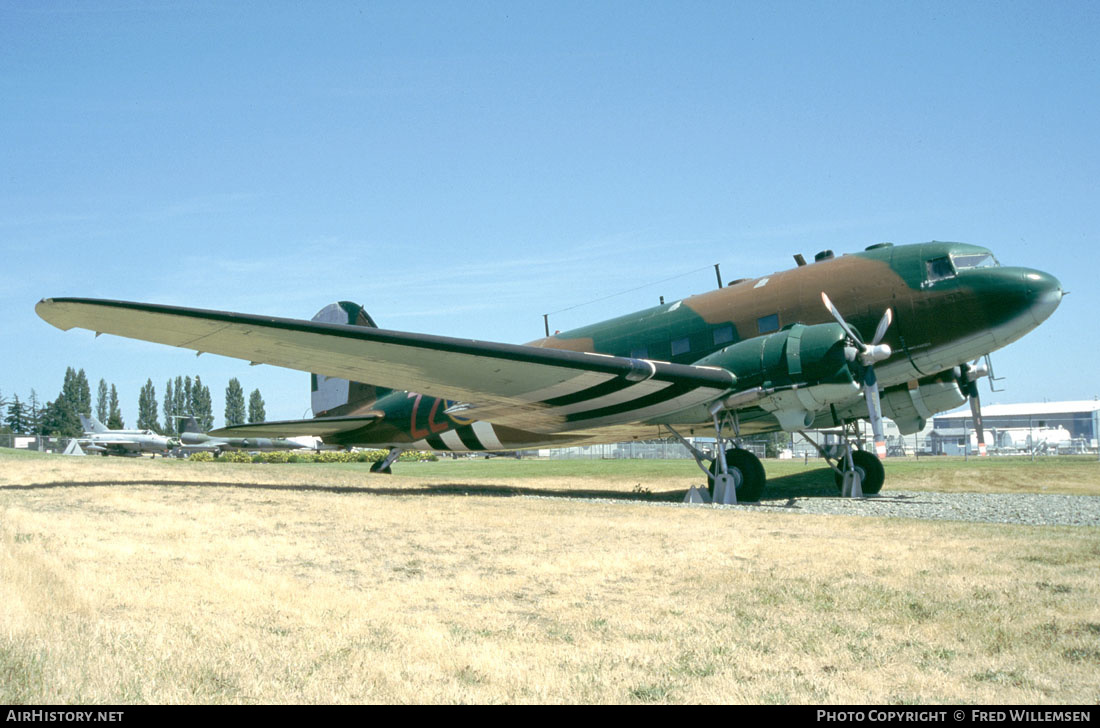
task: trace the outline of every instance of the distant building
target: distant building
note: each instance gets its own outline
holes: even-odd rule
[[[1086,452],[1097,448],[1097,434],[1100,430],[1100,400],[1073,401],[988,405],[981,408],[987,446],[991,451],[1010,452]],[[936,454],[974,454],[977,448],[973,419],[970,409],[966,407],[955,411],[935,416],[933,420],[933,430],[928,439],[931,451]]]

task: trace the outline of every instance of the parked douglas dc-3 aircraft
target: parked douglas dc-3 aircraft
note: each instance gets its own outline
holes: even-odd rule
[[[861,418],[871,419],[877,454],[848,447],[832,467],[858,492],[877,493],[884,481],[882,415],[892,418],[904,434],[917,431],[933,413],[957,407],[969,397],[978,415],[977,379],[989,370],[969,363],[1018,339],[1051,315],[1064,295],[1055,277],[1032,269],[1001,266],[988,249],[965,244],[934,242],[907,246],[873,245],[862,252],[837,258],[828,250],[794,269],[758,278],[738,280],[717,290],[520,345],[505,344],[379,329],[362,307],[347,303],[331,304],[309,321],[116,301],[73,298],[43,299],[35,309],[43,319],[64,330],[76,327],[313,372],[313,419],[224,428],[213,435],[314,435],[331,444],[392,448],[377,470],[386,470],[403,448],[460,451],[504,450],[675,436],[687,445],[680,431],[717,436],[719,454],[708,469],[714,490],[735,491],[738,501],[759,500],[766,480],[759,459],[735,444],[741,434],[844,426]],[[702,469],[705,454],[691,448]]]

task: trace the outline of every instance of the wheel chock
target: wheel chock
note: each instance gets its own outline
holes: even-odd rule
[[[694,486],[692,485],[684,499],[684,503],[701,504],[707,504],[711,503],[710,495],[707,489]]]

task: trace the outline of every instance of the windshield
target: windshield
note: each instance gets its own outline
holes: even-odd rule
[[[957,270],[976,268],[996,267],[1000,264],[991,253],[975,253],[971,254],[953,255],[952,260]]]

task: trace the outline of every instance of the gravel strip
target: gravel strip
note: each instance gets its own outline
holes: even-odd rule
[[[716,507],[747,510],[839,515],[913,518],[1036,525],[1100,526],[1100,496],[1081,496],[1046,494],[985,494],[889,491],[862,499],[848,499],[837,497],[794,497],[784,500],[764,500],[757,504]]]

